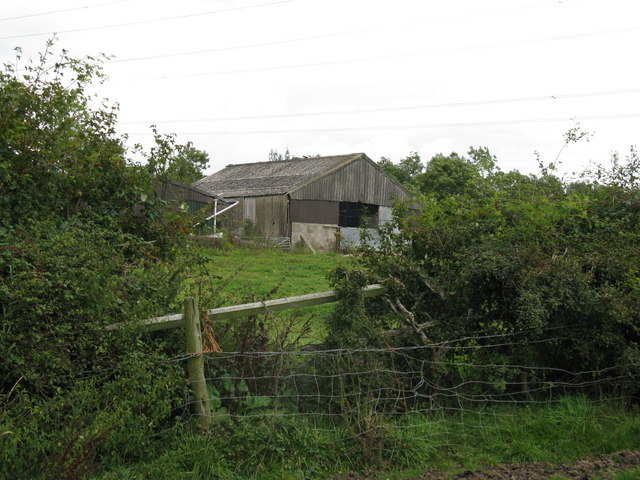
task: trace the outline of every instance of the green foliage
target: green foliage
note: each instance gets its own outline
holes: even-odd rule
[[[514,348],[506,346],[486,357],[486,350],[456,352],[455,348],[432,349],[430,359],[499,363],[559,368],[573,371],[596,370],[623,365],[610,373],[637,372],[640,335],[640,298],[637,281],[640,258],[640,192],[635,185],[638,163],[633,149],[624,166],[614,163],[614,171],[599,170],[597,177],[585,178],[581,189],[571,188],[547,172],[535,177],[498,170],[488,151],[471,149],[471,160],[454,155],[434,157],[417,179],[426,193],[420,199],[420,215],[408,217],[406,208],[396,210],[396,225],[387,225],[381,232],[382,244],[379,249],[364,248],[353,271],[336,272],[338,287],[350,290],[364,282],[353,282],[353,275],[365,278],[364,283],[383,282],[388,288],[388,299],[355,304],[347,294],[344,309],[359,317],[341,325],[333,325],[337,338],[379,338],[389,334],[387,325],[407,328],[415,332],[394,340],[414,344],[435,343],[468,336],[518,334],[519,342],[531,344]],[[454,381],[463,373],[449,367],[431,372]],[[537,340],[551,338],[555,340],[537,344]]]
[[[378,163],[386,172],[397,180],[406,187],[411,188],[414,182],[415,177],[422,173],[424,169],[420,156],[417,152],[411,152],[409,156],[402,158],[396,165],[388,158],[382,157]]]
[[[637,392],[638,355],[640,344],[640,297],[636,288],[637,266],[640,261],[640,230],[638,226],[639,191],[618,180],[602,185],[586,179],[587,188],[570,189],[547,169],[537,176],[500,171],[487,149],[471,149],[467,159],[456,155],[434,157],[415,180],[425,194],[418,197],[420,214],[412,215],[406,206],[398,205],[393,223],[380,228],[380,247],[362,247],[354,264],[333,271],[332,282],[343,298],[327,324],[327,343],[344,348],[422,345],[430,347],[415,355],[416,366],[423,361],[422,374],[441,389],[462,385],[471,395],[511,394],[514,385],[526,383],[528,377],[551,386],[563,379],[566,372],[594,371],[589,377],[599,382],[600,388],[587,389],[592,396],[619,388],[615,376],[629,375],[622,394]],[[361,437],[365,454],[382,450],[389,438],[383,435],[367,439],[366,431],[380,430],[385,419],[345,400],[342,413],[357,439]],[[367,364],[340,366],[332,371],[393,370],[390,359],[370,358]],[[388,288],[385,297],[363,301],[360,289],[368,283],[382,283]],[[344,393],[352,398],[363,385],[343,381]],[[383,389],[390,382],[381,374],[378,385],[366,385],[371,390]],[[465,367],[485,364],[498,366],[489,370]],[[449,341],[461,338],[469,338],[462,346]],[[494,342],[505,342],[500,347],[482,348]],[[633,168],[619,169],[633,177]],[[522,451],[535,452],[534,448],[523,446]]]
[[[639,448],[640,418],[637,411],[626,411],[617,403],[595,403],[581,397],[560,399],[557,403],[527,407],[502,405],[479,412],[468,411],[455,415],[416,414],[389,420],[377,429],[383,432],[383,454],[381,478],[406,478],[405,471],[412,468],[411,478],[433,468],[471,467],[528,461],[563,462],[577,461],[587,456]],[[224,479],[329,478],[344,472],[370,471],[372,466],[363,455],[358,440],[349,438],[351,434],[346,428],[322,423],[307,417],[276,416],[259,419],[245,419],[218,425],[212,434],[185,433],[179,430],[162,444],[147,460],[133,464],[113,467],[97,476],[100,480],[146,478]]]
[[[103,357],[115,347],[102,341],[104,324],[149,313],[152,302],[167,303],[173,293],[159,282],[164,277],[138,273],[147,270],[147,258],[170,255],[176,244],[178,232],[184,228],[184,219],[176,217],[153,194],[154,178],[126,159],[123,143],[115,134],[116,109],[105,107],[95,110],[90,107],[94,100],[86,93],[90,82],[100,74],[98,59],[74,60],[64,50],[54,65],[49,65],[53,43],[49,41],[47,50],[36,65],[28,63],[22,78],[9,67],[0,76],[1,133],[0,206],[5,214],[0,220],[0,297],[2,326],[0,340],[6,359],[2,366],[2,389],[9,388],[21,377],[28,390],[46,395],[73,384],[74,379],[90,368],[103,363]]]
[[[50,41],[37,63],[26,62],[22,76],[9,64],[0,75],[0,211],[0,226],[10,230],[18,225],[27,226],[41,221],[48,222],[50,227],[73,218],[91,228],[122,231],[155,242],[155,251],[167,255],[175,242],[176,234],[185,230],[184,218],[174,215],[155,195],[156,175],[184,171],[185,156],[200,158],[202,152],[198,152],[189,144],[184,146],[176,145],[173,138],[159,140],[161,147],[153,149],[149,157],[162,166],[162,172],[154,166],[152,174],[127,158],[127,152],[122,139],[116,135],[117,106],[109,106],[87,93],[92,81],[101,78],[101,58],[73,59],[63,49],[58,59],[52,60],[54,43]]]
[[[166,356],[182,352],[182,342],[169,335],[151,337],[139,328],[131,327],[107,333],[103,327],[165,313],[175,307],[186,271],[194,262],[193,255],[178,253],[193,220],[170,208],[155,196],[155,186],[162,173],[184,172],[175,153],[199,160],[193,163],[204,166],[203,156],[190,145],[179,146],[170,138],[151,154],[164,171],[149,171],[129,160],[123,140],[115,132],[117,110],[87,93],[92,81],[101,78],[99,58],[73,59],[64,50],[54,60],[52,40],[36,63],[27,62],[21,69],[8,65],[0,75],[0,303],[0,349],[4,358],[0,366],[1,477],[13,478],[81,478],[101,464],[139,459],[155,432],[179,419],[178,402],[184,403],[185,385],[180,364],[166,362]]]
[[[124,146],[115,133],[116,107],[93,110],[89,106],[92,99],[86,94],[86,89],[93,78],[99,74],[99,61],[92,58],[82,61],[70,58],[64,51],[53,65],[49,66],[52,42],[37,65],[26,64],[23,79],[9,66],[0,76],[0,209],[3,213],[0,222],[5,225],[43,217],[68,217],[88,210],[99,214],[119,215],[124,222],[133,222],[132,210],[147,186],[135,169],[129,168],[124,159]]]
[[[0,239],[0,305],[0,347],[2,351],[0,403],[1,429],[10,433],[0,438],[2,476],[9,478],[37,478],[46,472],[53,478],[81,478],[71,472],[89,472],[101,464],[139,458],[154,431],[171,423],[176,416],[174,409],[183,399],[185,387],[180,364],[163,362],[167,355],[180,352],[181,341],[167,345],[168,338],[145,339],[139,328],[123,329],[108,334],[103,330],[108,323],[125,322],[165,312],[175,295],[174,273],[157,269],[155,261],[143,255],[149,245],[130,235],[87,225],[72,219],[59,225],[42,222],[18,232],[2,232]]]
[[[8,388],[21,378],[31,391],[49,395],[71,384],[88,370],[99,365],[112,365],[118,358],[113,356],[118,347],[105,337],[104,327],[108,324],[154,315],[159,305],[168,305],[176,294],[174,285],[169,283],[171,275],[153,271],[153,261],[146,260],[143,254],[149,246],[141,240],[115,230],[109,231],[72,219],[59,225],[52,222],[41,222],[30,228],[25,227],[17,231],[0,230],[0,294],[2,329],[0,333],[0,346],[5,355],[1,368],[3,388]]]
[[[483,194],[483,179],[490,175],[494,175],[497,171],[496,159],[486,147],[475,148],[471,147],[468,152],[469,158],[462,157],[454,152],[447,156],[440,153],[434,156],[424,165],[418,153],[414,152],[402,159],[396,164],[386,157],[382,157],[378,163],[388,174],[397,180],[410,190],[416,193],[420,192],[441,197],[453,195],[468,195],[473,194],[478,196]]]
[[[117,364],[110,369],[101,369],[97,375],[89,375],[49,398],[30,394],[19,381],[9,395],[0,397],[2,412],[0,428],[5,434],[0,437],[0,476],[7,478],[77,478],[75,470],[93,471],[101,464],[140,460],[150,446],[151,434],[160,427],[167,428],[170,424],[173,409],[182,398],[184,387],[180,365],[162,363],[162,356],[150,350],[140,341],[129,342],[131,350],[119,356]]]
[[[206,152],[196,149],[190,141],[185,144],[177,144],[175,134],[160,134],[155,126],[151,126],[155,144],[147,154],[140,146],[136,147],[146,161],[144,168],[151,176],[163,182],[174,181],[190,184],[198,180],[204,176],[203,172],[208,167],[209,157]]]
[[[362,290],[369,283],[367,275],[362,270],[341,266],[333,270],[329,277],[332,285],[335,289],[340,300],[332,313],[327,319],[327,343],[332,346],[348,346],[348,348],[355,348],[365,346],[376,346],[381,340],[379,333],[386,325],[384,318],[376,315],[371,315],[364,309]]]
[[[640,480],[640,468],[634,468],[632,469],[616,475],[613,478],[613,480]]]
[[[419,187],[420,191],[424,193],[429,193],[433,192],[436,196],[443,197],[453,195],[464,195],[475,194],[482,179],[479,169],[473,163],[453,152],[448,157],[441,154],[435,156],[428,162],[424,172],[416,177],[415,181]]]

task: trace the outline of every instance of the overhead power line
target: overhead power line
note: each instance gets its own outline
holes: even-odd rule
[[[269,46],[296,42],[300,41],[313,40],[353,34],[372,32],[378,30],[373,28],[330,34],[288,39],[284,40],[262,42],[244,45],[225,47],[220,47],[212,49],[197,50],[170,54],[164,54],[127,58],[111,60],[111,63],[119,63],[150,60],[162,58],[176,57],[225,51],[248,48]],[[538,7],[551,5],[551,3],[530,5],[524,8]],[[493,13],[500,13],[506,11],[513,11],[514,9],[510,8],[511,9],[494,11]],[[576,0],[564,0],[567,1],[578,1]],[[520,10],[521,7],[515,9]]]
[[[471,45],[441,49],[434,49],[405,53],[380,55],[339,60],[331,60],[314,62],[258,67],[222,70],[199,73],[154,76],[129,79],[127,81],[136,80],[141,81],[175,79],[249,73],[305,68],[368,62],[382,60],[412,58],[430,55],[506,47],[536,43],[569,40],[579,38],[632,32],[640,30],[640,25],[619,29],[565,35],[536,39],[529,39],[504,42],[491,43],[480,45]],[[132,59],[115,60],[111,62],[123,62],[132,60],[139,61],[160,58],[155,56],[147,56]],[[216,52],[238,49],[238,45],[215,49]],[[172,55],[173,56],[191,55],[197,53],[207,53],[201,50]],[[251,44],[251,48],[256,47],[268,46],[271,42]],[[304,39],[287,39],[286,44]],[[345,32],[335,35],[345,35],[359,32]],[[248,48],[247,45],[241,48]]]
[[[164,54],[149,56],[111,60],[110,63],[118,63],[157,59],[201,54],[260,47],[277,45],[330,38],[360,33],[367,30],[360,31],[340,32],[336,33],[317,35],[287,39],[256,43],[217,48],[183,52]]]
[[[467,101],[401,106],[364,108],[344,110],[331,110],[311,112],[301,112],[274,114],[254,115],[223,117],[208,117],[196,119],[188,119],[145,121],[141,120],[125,122],[120,122],[121,125],[130,125],[160,123],[187,123],[252,120],[286,118],[294,118],[320,116],[341,115],[368,113],[378,113],[396,111],[404,111],[434,109],[511,103],[566,99],[625,94],[640,93],[640,88],[627,89],[546,95],[497,99]]]
[[[116,28],[169,21],[204,16],[243,10],[258,8],[275,5],[293,2],[297,0],[278,0],[272,2],[242,6],[181,15],[152,19],[98,26],[43,32],[6,36],[0,37],[0,40],[39,36],[47,36],[64,33],[71,33],[96,30]]]
[[[21,15],[17,16],[11,17],[0,18],[0,21],[6,21],[50,15],[69,12],[72,11],[85,10],[93,8],[128,2],[132,0],[117,0],[113,1],[90,5],[69,8],[37,13]]]
[[[413,125],[369,126],[345,127],[335,127],[300,129],[262,130],[225,130],[201,132],[174,132],[180,135],[246,135],[269,134],[299,134],[333,132],[381,131],[444,128],[475,127],[525,124],[548,123],[570,121],[576,122],[592,120],[604,120],[615,119],[636,118],[640,118],[640,113],[626,113],[624,114],[618,114],[598,115],[574,117],[564,117],[533,119],[524,119],[468,122]],[[146,135],[146,133],[129,133],[132,135]]]
[[[0,18],[0,22],[28,18],[36,17],[89,9],[99,7],[128,2],[132,0],[114,0],[116,1],[105,2],[97,4],[74,7],[30,14],[26,14],[17,16]],[[74,31],[82,31],[94,29],[110,28],[120,26],[135,25],[140,23],[136,23],[118,24],[110,26],[87,27],[86,29],[79,29],[54,32],[46,32],[29,34],[10,37],[1,37],[0,39],[17,38],[24,36],[50,35],[56,33],[66,33]],[[510,8],[491,11],[488,13],[501,13],[521,10],[526,9],[544,7],[558,4],[554,1],[537,4],[526,5],[523,7]],[[164,19],[152,20],[144,21],[147,23],[166,20]],[[203,12],[193,15],[206,15],[212,12]],[[579,0],[564,0],[564,3],[575,2]],[[178,16],[176,17],[170,17],[167,19],[182,18],[185,16]],[[252,5],[247,8],[253,8]],[[274,2],[277,3],[284,3],[282,2]]]

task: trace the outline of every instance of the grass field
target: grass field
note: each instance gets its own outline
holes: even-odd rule
[[[278,298],[330,290],[327,275],[328,271],[346,260],[342,255],[331,253],[318,254],[287,252],[270,249],[233,249],[228,250],[211,250],[209,254],[210,260],[209,268],[215,274],[223,277],[224,286],[223,291],[232,301],[247,300],[253,297],[264,300],[270,291],[273,298]]]
[[[329,271],[341,264],[349,261],[349,257],[333,253],[312,254],[306,251],[285,252],[273,249],[256,249],[232,248],[225,250],[206,250],[204,268],[211,279],[200,287],[197,293],[202,308],[212,308],[327,291],[331,289],[327,277]],[[301,330],[305,330],[300,343],[321,343],[325,336],[325,319],[334,310],[332,303],[277,313],[268,319],[271,323],[269,329],[274,338],[291,324],[292,328],[286,335],[292,338],[297,337]]]
[[[125,466],[99,476],[102,480],[154,478],[193,479],[303,479],[326,478],[359,478],[359,476],[345,476],[346,472],[368,471],[369,475],[362,478],[397,480],[412,478],[434,470],[453,474],[504,464],[528,462],[572,462],[593,455],[640,448],[640,415],[637,409],[629,409],[615,402],[593,402],[581,397],[567,397],[558,403],[533,406],[500,406],[490,411],[495,420],[480,427],[477,415],[470,414],[437,416],[416,415],[399,424],[390,423],[382,441],[384,445],[378,468],[365,461],[359,444],[346,429],[317,430],[307,418],[248,418],[215,427],[211,433],[203,434],[185,432],[169,437],[164,447],[155,451],[148,462]],[[638,468],[614,477],[618,480],[638,479]]]

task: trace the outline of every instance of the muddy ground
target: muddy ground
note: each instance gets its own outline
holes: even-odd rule
[[[640,467],[640,451],[634,451],[624,450],[616,453],[591,457],[577,462],[556,464],[543,462],[503,465],[474,471],[470,470],[460,471],[431,471],[419,476],[409,477],[405,480],[450,480],[454,479],[475,480],[486,480],[490,479],[507,480],[545,480],[555,475],[562,478],[585,480],[596,478],[604,480],[611,479],[613,475],[633,468]],[[351,473],[334,479],[338,480],[376,480],[385,478],[385,474],[357,474]]]

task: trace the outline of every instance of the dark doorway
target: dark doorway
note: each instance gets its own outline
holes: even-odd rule
[[[378,222],[378,205],[352,202],[340,202],[339,211],[339,226],[346,227],[375,227]],[[366,224],[364,223],[366,219]]]

